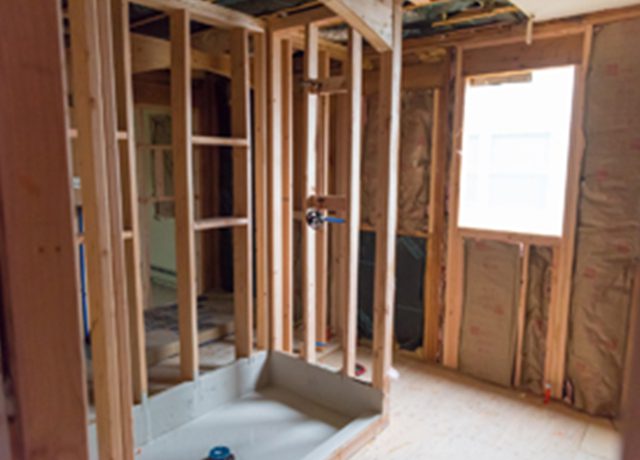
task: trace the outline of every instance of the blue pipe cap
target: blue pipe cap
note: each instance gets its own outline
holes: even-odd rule
[[[231,452],[229,448],[225,446],[216,446],[210,450],[208,460],[227,460],[231,458]]]

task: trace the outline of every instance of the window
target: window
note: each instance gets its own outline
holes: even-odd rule
[[[460,190],[459,227],[556,236],[561,236],[563,219],[574,80],[574,66],[531,71],[525,74],[470,79],[466,88]]]

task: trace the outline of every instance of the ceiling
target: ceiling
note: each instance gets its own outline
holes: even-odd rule
[[[511,0],[526,13],[534,16],[534,21],[541,21],[572,16],[603,10],[623,7],[636,4],[640,4],[640,0]]]

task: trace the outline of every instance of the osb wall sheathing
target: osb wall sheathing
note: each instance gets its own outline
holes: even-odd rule
[[[512,381],[516,343],[517,310],[520,281],[520,246],[494,241],[479,241],[467,240],[464,244],[465,258],[464,285],[464,295],[459,358],[459,368],[464,372],[482,379],[505,386],[510,386]]]
[[[398,206],[398,232],[411,234],[428,232],[429,176],[433,114],[433,91],[429,89],[403,91],[401,104],[401,141]],[[367,106],[363,134],[362,191],[362,223],[375,226],[376,195],[378,191],[377,169],[378,139],[377,94],[366,99]]]
[[[552,248],[545,247],[531,246],[530,250],[528,282],[526,287],[525,326],[523,338],[521,387],[538,394],[543,394],[547,328],[552,276]]]
[[[577,233],[575,271],[573,280],[567,355],[567,390],[576,407],[593,414],[615,416],[619,411],[630,309],[634,263],[640,255],[640,98],[640,56],[636,37],[640,36],[640,19],[607,25],[596,31],[592,53],[592,61],[587,83],[585,123],[586,148],[583,166]]]

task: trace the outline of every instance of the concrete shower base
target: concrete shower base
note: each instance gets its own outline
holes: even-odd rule
[[[181,384],[155,396],[134,408],[135,438],[138,449],[136,459],[145,460],[203,460],[213,446],[222,445],[230,447],[237,460],[329,460],[363,436],[371,435],[382,422],[382,393],[368,385],[344,377],[330,369],[307,364],[303,360],[277,352],[261,352],[249,358],[239,360],[228,366],[200,376],[196,381]]]

